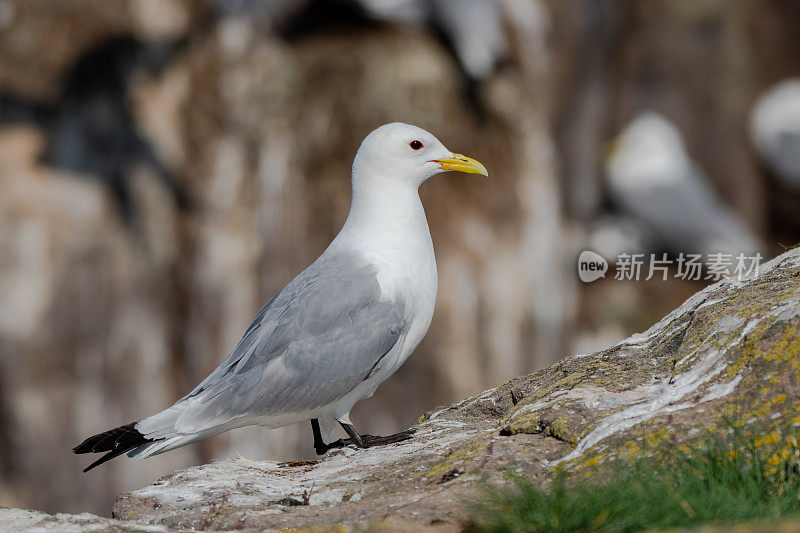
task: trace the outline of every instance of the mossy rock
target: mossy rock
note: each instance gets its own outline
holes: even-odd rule
[[[756,280],[719,282],[698,293],[647,331],[594,354],[567,357],[554,366],[508,382],[453,405],[434,410],[420,418],[414,438],[401,444],[366,450],[346,449],[327,454],[321,462],[294,467],[275,462],[223,461],[180,471],[146,488],[119,496],[113,515],[136,521],[111,521],[107,526],[136,528],[145,523],[169,529],[258,529],[307,528],[324,531],[346,528],[385,531],[458,526],[466,516],[465,501],[481,496],[484,483],[507,484],[510,472],[546,485],[556,470],[582,478],[603,476],[613,461],[640,457],[658,459],[661,449],[690,446],[694,440],[736,427],[745,432],[758,432],[766,440],[777,431],[800,425],[800,249],[795,249],[765,265]],[[0,525],[5,515],[20,510],[0,510]]]

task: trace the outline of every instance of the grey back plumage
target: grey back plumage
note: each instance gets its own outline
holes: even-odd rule
[[[215,371],[175,406],[183,405],[174,427],[180,433],[195,433],[244,417],[268,416],[308,411],[331,403],[346,395],[378,368],[381,360],[403,336],[406,328],[403,301],[380,301],[380,290],[375,269],[352,252],[330,249],[291,282],[262,308],[233,351]]]

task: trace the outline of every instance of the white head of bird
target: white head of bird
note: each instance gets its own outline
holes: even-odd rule
[[[401,123],[391,123],[377,128],[364,139],[355,156],[352,169],[352,195],[349,215],[344,227],[334,243],[349,242],[363,251],[378,246],[385,251],[389,242],[400,255],[413,258],[415,253],[410,249],[423,250],[427,254],[432,248],[428,226],[418,192],[419,186],[433,175],[450,170],[477,174],[488,175],[486,168],[476,160],[450,151],[432,134],[418,127]]]
[[[395,186],[404,185],[416,188],[433,175],[449,170],[488,175],[486,168],[476,160],[450,151],[432,134],[418,127],[401,123],[391,123],[377,128],[364,139],[355,156],[352,176],[354,190],[363,187],[371,187],[373,184],[391,189]]]

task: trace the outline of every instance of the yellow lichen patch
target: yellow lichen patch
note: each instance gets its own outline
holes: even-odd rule
[[[477,458],[481,456],[486,450],[488,439],[484,437],[480,437],[469,442],[463,446],[451,451],[444,460],[434,465],[427,471],[423,470],[412,475],[415,477],[429,477],[438,478],[445,473],[450,471],[455,467]]]
[[[784,361],[794,357],[800,352],[800,332],[796,326],[791,324],[786,326],[783,337],[764,358],[770,360],[776,359]]]
[[[732,378],[736,375],[747,365],[762,355],[761,351],[757,347],[770,325],[768,321],[763,324],[759,325],[756,329],[749,333],[742,343],[742,353],[738,360],[731,364],[726,369],[726,374],[728,378]]]
[[[669,426],[664,426],[651,431],[646,429],[636,437],[623,443],[619,447],[619,458],[626,460],[631,460],[640,457],[649,452],[655,451],[674,434],[676,428]],[[645,427],[649,426],[655,426],[660,422],[654,421],[649,421],[641,425]]]
[[[608,361],[595,361],[588,369],[590,373],[592,382],[597,385],[614,385],[618,383],[619,379],[620,370],[619,366]]]
[[[557,390],[568,390],[573,388],[579,383],[581,383],[586,374],[585,372],[574,372],[555,382],[547,387],[543,387],[521,401],[515,407],[498,425],[499,429],[508,428],[508,434],[525,433],[538,433],[540,429],[536,428],[540,421],[540,416],[538,412],[530,409],[531,405],[540,399],[550,396]]]
[[[737,405],[731,405],[724,408],[722,413],[724,417],[732,420],[734,427],[740,427],[749,423],[753,420],[761,420],[777,405],[784,403],[786,400],[786,394],[780,394],[771,398],[763,398],[773,391],[769,388],[765,388],[760,391],[759,399],[753,400],[753,404],[756,408],[746,412],[741,411]]]
[[[764,357],[766,360],[784,363],[789,363],[795,371],[795,379],[800,381],[800,330],[795,324],[788,324],[784,330],[782,337]]]
[[[620,456],[626,458],[641,457],[644,453],[644,449],[638,442],[634,441],[629,441],[624,444],[621,450]]]
[[[743,321],[734,329],[722,331],[712,329],[711,325],[717,326],[721,321],[708,319],[705,328],[694,330],[683,340],[679,351],[674,358],[682,361],[675,365],[674,372],[691,367],[696,361],[710,350],[730,351],[741,343],[742,347],[741,354],[738,360],[728,365],[725,371],[728,378],[733,378],[740,370],[757,356],[756,345],[768,328],[769,323],[763,325],[746,336],[742,341],[740,337],[745,326]],[[733,312],[728,312],[727,308],[717,309],[712,309],[711,313],[729,317],[736,316]]]
[[[780,433],[777,431],[773,431],[769,433],[758,438],[754,441],[754,445],[759,448],[764,446],[766,444],[772,445],[776,444],[780,441],[781,437]]]
[[[535,434],[541,432],[541,420],[538,414],[533,414],[530,418],[520,417],[514,420],[502,429],[502,435],[511,435],[523,433],[528,434]]]
[[[788,299],[796,295],[800,292],[800,288],[789,286],[781,287],[781,291],[769,292],[765,289],[769,286],[761,284],[753,284],[745,288],[726,300],[725,305],[730,308],[735,309],[736,314],[743,318],[750,318],[761,310],[765,309],[774,304]]]
[[[787,461],[791,458],[795,466],[800,460],[800,447],[797,440],[793,435],[785,439],[781,439],[777,442],[772,444],[781,444],[781,446],[771,450],[772,454],[766,461],[766,465],[771,467],[767,472],[772,475],[779,474],[779,466],[783,465],[781,469],[786,470]]]
[[[601,458],[599,455],[598,455],[584,461],[578,465],[578,469],[594,466],[596,465],[600,462]]]
[[[540,423],[540,416],[538,412],[531,409],[531,404],[521,402],[498,424],[498,428],[505,433],[507,431],[508,435],[519,433],[535,433],[534,428]]]
[[[766,464],[768,466],[776,466],[790,457],[790,452],[787,448],[773,455],[767,459]]]
[[[549,426],[549,435],[557,439],[567,443],[574,447],[578,443],[579,437],[577,433],[571,430],[570,419],[566,415],[555,419]]]
[[[577,384],[581,383],[586,373],[582,371],[571,373],[547,387],[544,387],[536,391],[529,399],[540,399],[549,396],[553,391],[561,389],[568,390],[574,388]]]

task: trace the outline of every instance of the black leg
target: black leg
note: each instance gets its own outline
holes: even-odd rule
[[[344,439],[339,439],[328,444],[325,443],[322,437],[318,419],[311,419],[312,430],[314,437],[314,448],[317,455],[322,455],[332,449],[341,448],[347,445],[351,444],[350,439],[342,440]]]
[[[341,422],[339,423],[345,431],[349,436],[351,441],[359,448],[365,448],[367,447],[364,442],[361,436],[360,436],[352,425]]]
[[[324,454],[327,450],[327,446],[324,442],[322,438],[318,419],[311,419],[311,423],[314,441],[314,447],[317,454],[320,455]]]
[[[353,443],[349,439],[339,439],[328,444],[325,443],[322,437],[318,419],[311,419],[311,423],[314,440],[314,448],[317,455],[322,455],[332,449],[341,448]]]

